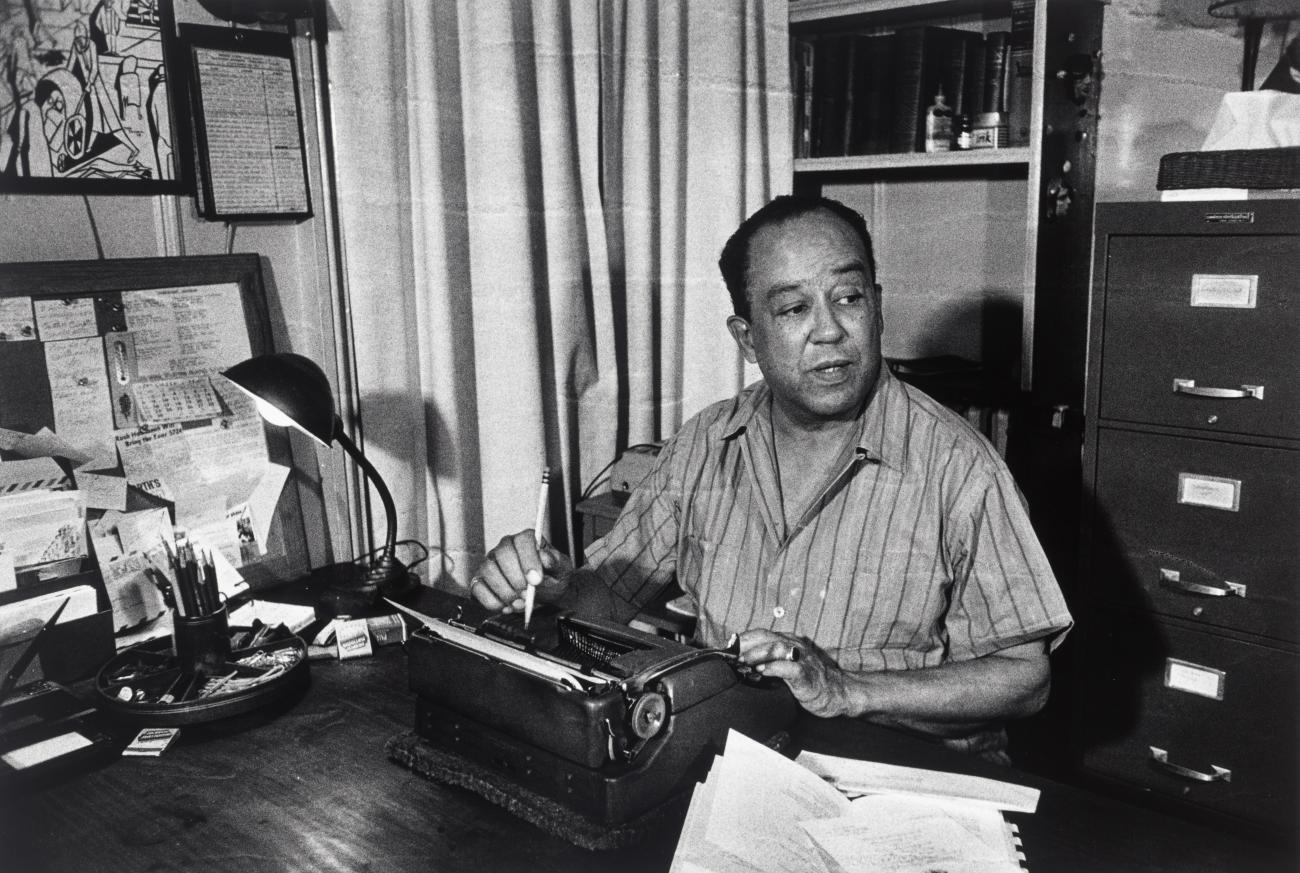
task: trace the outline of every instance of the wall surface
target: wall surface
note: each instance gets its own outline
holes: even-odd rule
[[[304,21],[295,42],[312,199],[317,217],[303,221],[223,223],[199,219],[190,197],[160,196],[0,195],[0,262],[172,256],[254,252],[261,256],[275,349],[298,352],[319,362],[338,385],[336,358],[338,309],[330,264],[330,232],[325,216],[324,166],[318,132],[316,50]],[[293,443],[297,484],[313,566],[325,563],[336,553],[349,558],[348,481],[337,452],[321,451],[295,434]],[[218,24],[193,0],[175,0],[176,17],[179,22]]]
[[[277,349],[297,351],[322,363],[336,386],[348,383],[335,350],[347,344],[336,273],[331,267],[331,232],[324,215],[326,162],[322,158],[314,100],[318,79],[311,42],[300,37],[299,70],[316,218],[301,222],[243,223],[236,226],[200,221],[189,198],[144,197],[0,195],[0,262],[223,253],[227,251],[257,252],[263,257]],[[1239,25],[1209,17],[1207,0],[1114,0],[1106,8],[1097,187],[1098,200],[1158,200],[1155,182],[1160,157],[1168,152],[1196,150],[1205,138],[1223,94],[1239,87],[1242,41]],[[338,454],[295,443],[313,562],[323,562],[330,551],[347,553],[353,540],[347,516],[348,477]],[[990,216],[979,226],[997,228],[1007,223],[994,220],[1004,207],[999,196],[936,216],[936,232],[961,232],[941,224],[969,208]],[[980,288],[1013,283],[1006,264],[995,258],[978,266]],[[1257,77],[1262,80],[1276,58],[1283,38],[1274,27],[1266,34]],[[212,23],[195,0],[176,0],[178,20]],[[889,349],[900,357],[934,353],[926,344]],[[996,239],[987,247],[993,251],[1015,249],[1015,240]],[[317,462],[325,466],[324,476],[317,476]],[[890,313],[897,323],[908,314]]]
[[[1096,188],[1097,201],[1158,200],[1157,179],[1160,158],[1168,153],[1200,150],[1225,93],[1240,90],[1243,41],[1240,25],[1207,14],[1208,0],[1113,0],[1105,9]],[[1274,66],[1284,42],[1285,25],[1267,25],[1256,71],[1257,85]]]

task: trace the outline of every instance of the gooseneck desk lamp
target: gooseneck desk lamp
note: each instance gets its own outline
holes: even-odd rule
[[[294,427],[325,447],[337,442],[362,470],[380,496],[386,517],[386,537],[383,547],[360,576],[331,584],[325,593],[325,603],[338,614],[357,612],[375,603],[381,595],[399,597],[413,590],[415,580],[395,556],[396,538],[396,509],[391,493],[379,473],[345,432],[340,418],[335,412],[331,388],[323,371],[311,359],[292,353],[274,353],[256,356],[229,368],[221,374],[252,398],[263,418],[274,425]]]

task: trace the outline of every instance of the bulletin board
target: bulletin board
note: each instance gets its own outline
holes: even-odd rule
[[[86,502],[88,565],[100,570],[118,633],[161,607],[144,594],[132,592],[131,550],[156,542],[159,518],[215,555],[248,590],[300,575],[308,568],[306,540],[285,430],[266,426],[249,399],[218,374],[250,356],[273,351],[260,259],[255,253],[215,256],[0,264],[0,462],[0,471],[17,469],[6,462],[52,455]]]

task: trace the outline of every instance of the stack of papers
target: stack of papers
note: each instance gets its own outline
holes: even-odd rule
[[[1015,827],[1004,820],[1001,809],[1034,810],[1038,791],[991,780],[821,756],[793,761],[733,730],[707,779],[695,789],[673,862],[672,873],[908,873],[941,870],[951,873],[1020,873],[1024,868]],[[854,800],[836,787],[837,782],[853,785]],[[904,794],[889,790],[889,785],[903,786]],[[871,781],[883,773],[883,785]]]

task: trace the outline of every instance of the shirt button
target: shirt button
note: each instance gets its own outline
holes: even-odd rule
[[[775,618],[780,619],[784,617],[786,612],[783,606],[777,605],[773,610],[773,614]]]

